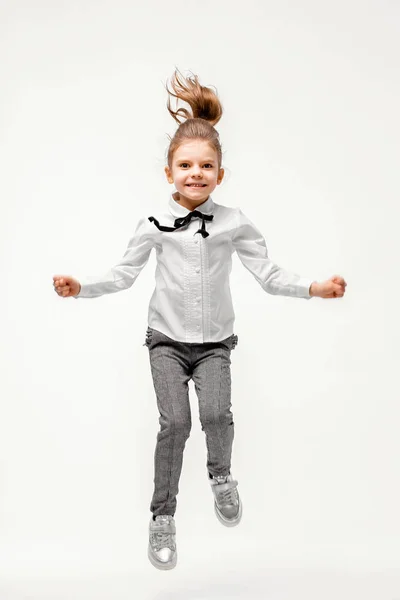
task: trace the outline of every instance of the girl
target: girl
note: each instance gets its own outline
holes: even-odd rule
[[[263,234],[240,209],[217,204],[210,195],[223,179],[222,154],[218,133],[214,127],[222,117],[222,106],[215,92],[199,83],[197,76],[179,77],[176,69],[172,79],[173,94],[167,87],[168,94],[187,103],[193,113],[183,108],[173,111],[168,97],[167,108],[179,126],[169,146],[165,171],[168,182],[175,185],[176,191],[170,195],[168,205],[160,215],[140,218],[122,260],[103,275],[87,277],[80,282],[66,274],[53,276],[55,290],[61,297],[92,298],[126,289],[132,285],[148,261],[151,251],[155,249],[157,260],[155,289],[150,300],[145,344],[148,349],[152,376],[160,418],[154,460],[154,491],[150,506],[148,557],[154,566],[161,569],[172,569],[177,563],[175,515],[185,443],[191,431],[191,416],[187,383],[193,378],[199,403],[199,414],[207,445],[207,473],[214,499],[214,510],[219,521],[226,526],[236,526],[242,517],[242,503],[231,470],[231,456],[234,433],[234,423],[231,409],[231,353],[239,339],[234,333],[234,313],[229,284],[232,254],[236,251],[241,261],[267,293],[306,299],[316,296],[323,298],[343,297],[347,285],[342,276],[333,276],[322,283],[288,272],[270,260]],[[178,114],[187,118],[180,122]]]

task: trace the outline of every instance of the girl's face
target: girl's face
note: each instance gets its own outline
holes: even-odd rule
[[[169,183],[174,183],[178,194],[174,199],[179,200],[180,204],[191,210],[205,201],[215,188],[222,181],[224,174],[224,169],[218,169],[218,159],[216,150],[204,140],[192,140],[180,145],[172,157],[172,170],[166,165],[165,172]],[[191,184],[200,184],[196,187],[192,186]]]

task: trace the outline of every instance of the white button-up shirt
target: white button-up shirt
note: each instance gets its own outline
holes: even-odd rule
[[[198,232],[202,223],[201,219],[193,217],[189,224],[170,232],[160,231],[147,216],[141,218],[123,256],[118,263],[103,275],[86,277],[80,280],[81,290],[76,298],[92,298],[126,289],[132,285],[148,261],[151,251],[155,248],[157,264],[155,274],[156,285],[150,300],[148,314],[148,325],[177,341],[195,343],[216,342],[225,339],[234,333],[235,315],[230,291],[229,278],[232,266],[232,254],[236,251],[242,263],[252,274],[264,290],[271,294],[310,299],[309,288],[314,280],[286,271],[270,260],[263,235],[240,208],[232,208],[215,203],[211,196],[195,209],[207,215],[213,214],[213,221],[205,221],[205,227],[209,235],[204,238]],[[175,218],[186,216],[191,211],[178,203],[170,194],[168,211],[154,216],[161,226],[174,227]]]

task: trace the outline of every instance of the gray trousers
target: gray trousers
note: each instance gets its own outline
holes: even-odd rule
[[[229,474],[231,466],[231,456],[234,433],[233,415],[230,409],[231,405],[231,352],[236,346],[238,338],[235,334],[219,342],[201,343],[185,343],[174,340],[155,329],[148,327],[145,344],[148,348],[152,375],[159,413],[160,430],[158,431],[154,459],[154,491],[150,509],[154,516],[165,514],[174,515],[176,510],[179,479],[181,474],[184,448],[191,431],[191,414],[188,382],[193,379],[199,403],[199,415],[202,429],[205,433],[207,452],[206,468],[212,476]]]

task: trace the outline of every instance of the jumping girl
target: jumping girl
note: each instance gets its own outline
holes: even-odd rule
[[[229,284],[233,252],[237,253],[242,263],[267,293],[309,300],[313,297],[330,298],[343,297],[347,283],[338,274],[321,283],[287,271],[270,260],[264,236],[240,208],[233,208],[216,203],[211,195],[224,178],[221,146],[215,126],[222,117],[222,106],[216,92],[200,84],[197,76],[179,77],[176,69],[171,81],[174,94],[166,87],[169,95],[188,104],[192,112],[183,108],[173,111],[168,97],[167,108],[179,126],[170,142],[166,159],[165,173],[169,183],[175,185],[176,191],[170,195],[164,211],[159,214],[140,218],[122,259],[104,275],[87,277],[79,282],[69,275],[54,275],[53,280],[54,290],[61,297],[93,298],[127,289],[132,285],[148,261],[153,248],[156,254],[155,288],[150,300],[145,343],[147,347],[159,414],[159,429],[154,458],[154,490],[150,506],[148,557],[154,566],[161,569],[172,569],[177,563],[175,515],[184,448],[191,429],[191,415],[187,383],[193,379],[199,404],[199,414],[207,448],[207,476],[213,495],[216,516],[224,526],[236,526],[242,517],[242,505],[237,482],[231,472],[231,457],[234,434],[234,423],[231,408],[231,353],[239,340],[233,329],[235,318]]]

